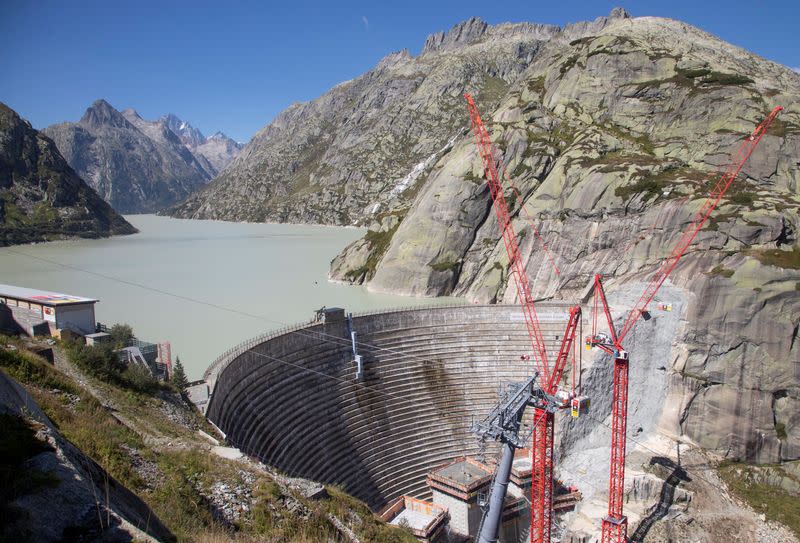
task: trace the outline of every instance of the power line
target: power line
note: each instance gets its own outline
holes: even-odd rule
[[[47,258],[33,255],[6,247],[4,251],[105,279],[114,282],[131,286],[165,296],[266,322],[287,326],[286,323],[258,315],[204,300],[179,294],[133,281],[67,264]],[[342,378],[273,356],[251,350],[251,354],[299,369],[306,372],[347,384],[358,386],[371,393],[405,402],[411,401],[409,398],[386,391],[372,388],[363,383]],[[319,339],[340,346],[348,346],[352,344],[350,340],[322,332],[300,329],[286,332]],[[363,342],[355,342],[358,346],[383,352],[391,353],[406,358],[424,362],[428,360],[412,354]],[[660,457],[662,453],[651,448],[632,437],[629,433],[625,438]],[[595,484],[581,476],[572,474],[597,490],[604,491]],[[704,477],[700,477],[709,485],[727,493],[727,489],[715,484]],[[611,427],[603,421],[587,414],[589,418],[611,431]],[[685,465],[679,467],[686,469]]]
[[[200,299],[175,293],[133,281],[67,264],[47,258],[33,255],[6,247],[5,251],[80,272],[141,289],[162,295],[250,318],[283,326],[289,326],[287,323],[237,309]],[[351,340],[322,332],[305,329],[290,330],[286,333],[292,333],[325,341],[341,346],[351,346]],[[390,353],[421,362],[427,363],[428,360],[412,354],[385,347],[357,341],[356,345],[370,350]]]

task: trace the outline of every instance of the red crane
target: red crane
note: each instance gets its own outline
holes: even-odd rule
[[[623,500],[625,465],[628,387],[628,353],[623,349],[622,342],[654,297],[718,204],[782,108],[778,106],[765,118],[745,140],[733,156],[725,171],[717,180],[711,192],[695,215],[630,312],[618,334],[615,330],[606,299],[600,275],[595,275],[595,303],[592,336],[587,338],[587,346],[597,346],[614,357],[614,369],[612,411],[612,438],[610,468],[608,513],[602,522],[602,543],[623,543],[627,541],[627,519],[623,514]],[[602,305],[610,335],[596,333],[598,299]]]
[[[487,181],[504,244],[508,255],[510,272],[514,277],[518,298],[521,304],[538,374],[542,380],[544,391],[551,395],[555,394],[571,350],[581,316],[580,306],[572,307],[559,352],[551,368],[534,303],[502,185],[490,138],[470,94],[465,94],[477,147],[482,160]],[[534,416],[532,459],[531,542],[549,543],[552,523],[553,452],[554,413],[550,410],[536,408]],[[567,407],[570,401],[567,397],[562,407]]]

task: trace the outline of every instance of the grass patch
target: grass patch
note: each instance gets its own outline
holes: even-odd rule
[[[400,222],[391,229],[383,232],[368,230],[363,239],[368,244],[370,253],[368,258],[364,265],[356,269],[347,271],[344,276],[347,280],[358,282],[368,281],[374,276],[379,262],[388,249],[392,238],[398,228]]]
[[[730,201],[735,204],[742,205],[750,207],[754,204],[756,197],[755,193],[745,192],[740,192],[732,195]]]
[[[708,275],[713,276],[721,276],[727,278],[729,278],[733,276],[735,272],[734,270],[726,268],[721,265],[717,265],[710,271]]]
[[[702,84],[717,85],[723,86],[728,85],[744,85],[753,83],[753,79],[742,75],[711,71],[710,73],[703,75]]]
[[[461,264],[460,262],[456,261],[451,262],[447,261],[448,262],[443,262],[429,265],[434,271],[441,272],[445,272],[450,271],[456,273]]]
[[[712,74],[711,70],[707,68],[683,69],[676,68],[676,72],[680,74],[689,79],[694,79],[699,77],[703,77]]]
[[[775,429],[778,439],[782,440],[786,440],[788,436],[785,423],[779,422],[775,422]]]
[[[665,181],[657,179],[653,177],[647,177],[638,180],[634,183],[630,185],[620,186],[615,189],[615,196],[627,201],[631,197],[641,194],[645,201],[658,197],[662,192],[666,185]]]
[[[793,531],[796,535],[800,536],[800,497],[790,493],[779,487],[759,482],[754,478],[754,468],[740,463],[723,463],[718,468],[719,474],[732,492],[758,512],[764,514],[768,520],[776,521],[786,526]]]
[[[654,145],[651,139],[646,134],[636,135],[624,130],[618,126],[610,123],[608,123],[601,126],[604,131],[621,140],[626,140],[635,144],[647,155],[654,155]]]
[[[653,80],[647,81],[637,84],[636,89],[636,93],[640,92],[650,87],[657,87],[669,83],[682,87],[690,89],[690,93],[700,92],[702,87],[721,86],[741,86],[753,83],[752,79],[742,75],[719,72],[715,72],[706,68],[686,69],[675,68],[675,74],[671,77],[659,80]]]
[[[540,76],[539,78],[532,79],[527,82],[527,86],[528,90],[532,92],[537,94],[540,98],[544,95],[545,91],[545,76]]]
[[[61,391],[74,394],[78,392],[78,388],[71,383],[62,373],[51,366],[44,359],[30,353],[9,350],[0,346],[0,365],[8,374],[19,382],[47,389],[57,389]],[[0,335],[0,343],[8,343],[8,339]]]
[[[559,69],[560,73],[560,77],[562,77],[571,69],[578,64],[579,55],[571,55],[561,64]]]
[[[773,249],[751,250],[745,253],[755,258],[765,265],[774,266],[787,269],[792,269],[796,270],[800,269],[800,249],[794,246],[791,250],[787,251],[779,249]]]

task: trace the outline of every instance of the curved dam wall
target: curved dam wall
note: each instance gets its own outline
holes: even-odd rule
[[[364,364],[364,378],[358,381],[346,322],[300,326],[252,340],[222,356],[205,374],[212,391],[206,416],[225,432],[229,441],[246,453],[289,474],[338,485],[376,509],[399,495],[429,497],[425,476],[432,469],[456,457],[479,452],[479,442],[468,430],[472,422],[485,416],[497,401],[500,384],[521,380],[533,373],[533,362],[519,359],[532,350],[520,306],[490,305],[465,305],[394,311],[353,316],[353,325]],[[569,314],[567,304],[539,303],[536,307],[549,353],[554,357]]]

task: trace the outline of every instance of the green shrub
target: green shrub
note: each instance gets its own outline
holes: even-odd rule
[[[103,381],[113,385],[146,394],[153,394],[163,387],[161,383],[150,374],[148,370],[138,365],[129,366],[121,360],[111,345],[105,344],[89,346],[76,342],[67,343],[67,353],[71,361],[87,373]]]
[[[721,265],[716,265],[709,273],[709,275],[714,276],[718,275],[726,278],[730,278],[734,275],[735,271],[731,269],[728,269]]]
[[[133,331],[130,325],[122,323],[116,323],[111,328],[109,332],[111,337],[112,343],[118,348],[128,346],[131,341],[134,337]]]

